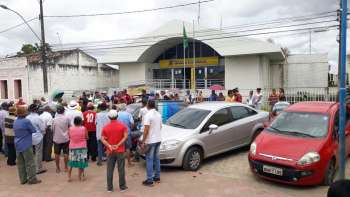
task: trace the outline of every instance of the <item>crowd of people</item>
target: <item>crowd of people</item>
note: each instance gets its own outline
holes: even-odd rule
[[[73,180],[71,176],[73,169],[78,169],[78,179],[83,182],[86,178],[85,170],[93,161],[99,166],[106,164],[107,189],[110,193],[114,190],[113,183],[114,167],[117,163],[119,178],[119,188],[121,192],[128,189],[125,178],[125,159],[129,166],[133,166],[133,162],[139,161],[139,154],[143,153],[146,158],[146,178],[142,184],[148,187],[160,182],[160,168],[159,151],[161,139],[160,133],[162,122],[162,117],[156,109],[155,95],[147,94],[143,90],[142,101],[142,108],[138,117],[140,125],[136,125],[133,117],[126,109],[127,105],[134,102],[132,97],[128,95],[126,91],[116,92],[110,97],[104,91],[100,94],[97,90],[94,94],[85,92],[75,100],[71,100],[68,104],[62,98],[58,98],[50,105],[44,98],[34,101],[28,105],[21,99],[16,103],[10,102],[1,103],[0,116],[1,141],[0,150],[7,158],[7,165],[12,166],[17,165],[20,184],[37,184],[41,182],[36,175],[46,173],[45,162],[55,161],[57,175],[61,173],[62,166],[67,174],[68,183]],[[139,139],[137,152],[133,139]],[[52,149],[54,153],[54,160],[52,156]],[[135,131],[136,126],[141,128]],[[143,134],[142,140],[138,138]]]
[[[160,181],[160,164],[159,153],[161,138],[162,116],[157,112],[155,100],[167,100],[179,101],[179,94],[162,91],[156,93],[152,90],[148,95],[144,89],[140,97],[142,108],[139,113],[137,123],[134,118],[126,109],[128,104],[134,103],[135,99],[124,90],[119,92],[115,91],[110,97],[106,92],[84,92],[78,97],[68,103],[60,97],[49,103],[43,98],[34,100],[29,106],[21,99],[16,102],[3,102],[0,107],[0,127],[1,131],[0,140],[0,150],[7,158],[7,165],[12,166],[17,165],[20,184],[36,184],[41,182],[36,175],[46,173],[45,162],[55,161],[56,173],[61,173],[63,167],[69,182],[73,180],[71,176],[73,168],[78,169],[78,179],[84,181],[86,177],[85,170],[91,162],[96,162],[97,166],[107,165],[107,191],[113,191],[113,171],[117,163],[119,178],[119,189],[124,192],[127,188],[125,177],[125,159],[130,167],[139,160],[140,153],[145,154],[146,162],[146,179],[142,185],[151,186],[155,183]],[[206,101],[244,102],[238,88],[228,90],[226,98],[221,91],[217,96],[216,90],[212,90],[209,98],[204,98],[202,91],[186,92],[183,99],[186,104],[198,103]],[[255,93],[251,90],[245,103],[257,109],[261,109],[263,97],[260,88],[257,88]],[[274,89],[267,100],[272,107],[276,102],[285,100],[284,90],[280,88],[278,92]],[[52,149],[54,154],[52,159]]]

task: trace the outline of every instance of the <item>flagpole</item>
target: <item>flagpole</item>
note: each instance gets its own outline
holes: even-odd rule
[[[183,74],[184,78],[183,87],[185,91],[186,87],[186,72],[185,74],[186,66],[186,62],[185,58],[186,54],[185,51],[186,47],[185,49],[185,42],[184,44],[185,40],[183,40],[183,45],[184,57],[183,55],[184,63],[183,71],[184,73]],[[185,28],[184,21],[183,23],[183,30]]]

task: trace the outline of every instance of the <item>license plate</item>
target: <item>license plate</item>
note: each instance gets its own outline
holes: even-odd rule
[[[281,176],[283,175],[283,169],[270,166],[268,166],[264,165],[263,168],[263,172],[276,175]]]

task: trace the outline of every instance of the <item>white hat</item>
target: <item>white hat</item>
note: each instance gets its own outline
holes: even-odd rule
[[[118,114],[119,113],[115,110],[110,110],[108,113],[108,117],[111,118],[117,118]]]
[[[75,100],[71,100],[73,101],[70,101],[68,108],[72,110],[73,110],[77,109],[78,105],[78,104]]]

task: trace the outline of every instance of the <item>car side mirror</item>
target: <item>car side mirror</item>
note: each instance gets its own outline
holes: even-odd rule
[[[211,134],[214,130],[218,129],[218,126],[214,124],[210,124],[212,125],[209,125],[209,134]]]

